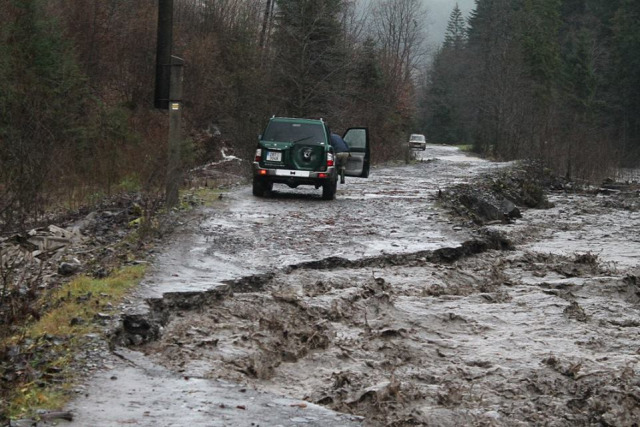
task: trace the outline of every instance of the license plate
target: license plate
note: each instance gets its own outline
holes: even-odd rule
[[[311,172],[307,171],[293,170],[277,169],[276,171],[276,175],[280,176],[301,177],[309,177]]]
[[[267,161],[280,162],[282,159],[282,152],[272,151],[268,151],[267,154],[266,159]]]

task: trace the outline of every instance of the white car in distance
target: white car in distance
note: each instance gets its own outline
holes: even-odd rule
[[[411,149],[422,150],[426,150],[426,139],[424,135],[422,134],[411,134],[410,137],[409,141],[409,145]]]

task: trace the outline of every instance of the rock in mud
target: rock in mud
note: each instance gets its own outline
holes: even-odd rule
[[[70,320],[70,326],[84,325],[86,323],[84,319],[81,317],[75,317]]]
[[[137,346],[142,344],[143,342],[155,339],[160,335],[160,322],[155,319],[146,318],[145,316],[133,314],[125,316],[122,323],[122,329],[118,332],[123,336],[119,337],[119,341],[131,345]]]
[[[508,223],[517,218],[521,218],[520,206],[543,209],[552,207],[545,193],[545,188],[551,188],[550,179],[535,165],[520,164],[482,177],[472,184],[462,184],[451,187],[444,191],[438,193],[438,198],[450,209],[460,216],[469,218],[478,225],[482,225],[498,221]]]
[[[68,276],[72,275],[76,273],[80,270],[81,266],[80,263],[72,262],[62,262],[58,267],[58,273],[64,276]]]
[[[109,273],[109,271],[103,267],[97,267],[92,273],[93,277],[98,279],[102,279],[108,277]]]
[[[574,301],[570,305],[565,308],[564,313],[569,318],[576,320],[580,322],[585,322],[588,320],[588,316],[582,308],[578,303]]]
[[[521,214],[519,209],[514,202],[508,199],[484,190],[463,185],[447,191],[445,195],[445,204],[449,205],[452,209],[462,216],[471,218],[478,225],[495,222],[503,222],[507,223],[516,218],[521,218]]]
[[[513,202],[505,198],[500,203],[500,207],[505,216],[509,218],[521,218],[522,216],[519,209],[518,208]]]

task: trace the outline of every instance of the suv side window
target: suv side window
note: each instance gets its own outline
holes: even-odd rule
[[[344,137],[346,142],[350,149],[356,149],[356,151],[360,151],[357,149],[365,149],[367,143],[366,136],[366,129],[351,129]]]

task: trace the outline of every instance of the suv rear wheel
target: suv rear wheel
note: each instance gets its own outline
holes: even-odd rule
[[[335,197],[337,189],[337,179],[332,181],[331,180],[326,182],[322,187],[322,199],[327,200],[331,200],[335,199]]]
[[[253,180],[253,195],[257,197],[263,197],[272,190],[273,184],[272,182],[268,182],[267,180],[254,177]]]

